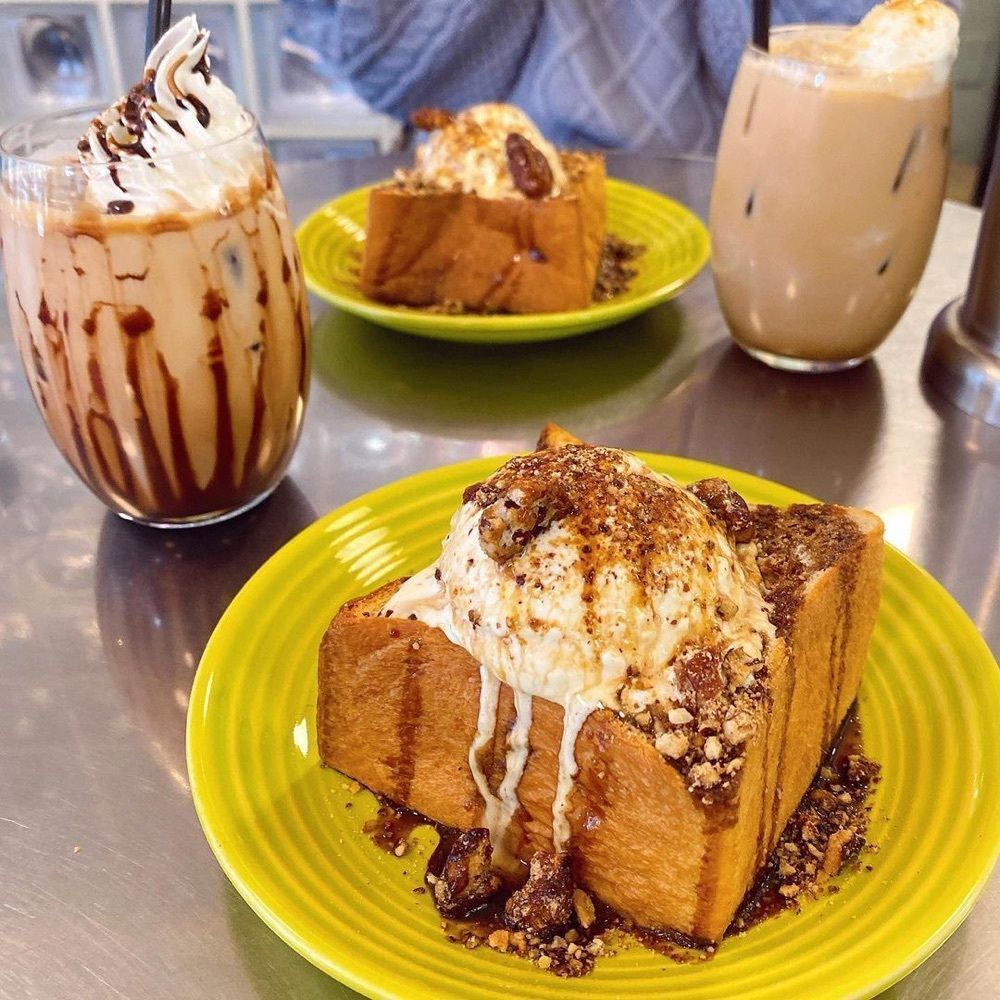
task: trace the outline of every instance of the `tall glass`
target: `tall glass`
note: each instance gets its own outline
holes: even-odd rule
[[[6,292],[14,335],[33,394],[54,441],[86,485],[115,513],[161,527],[206,523],[237,514],[265,497],[282,478],[298,437],[308,392],[310,347],[307,297],[285,200],[256,122],[224,144],[155,161],[163,176],[204,178],[219,160],[232,164],[207,209],[140,212],[126,194],[110,203],[95,203],[92,192],[116,181],[115,164],[79,164],[70,154],[99,109],[91,108],[16,125],[0,136],[0,224]],[[210,154],[212,163],[184,162]]]
[[[750,354],[774,366],[799,371],[827,371],[852,367],[864,361],[889,334],[907,305],[926,264],[942,203],[948,161],[951,63],[918,66],[888,75],[816,61],[838,43],[848,29],[805,25],[773,31],[770,53],[750,45],[744,53],[727,109],[719,149],[710,216],[715,282],[722,310],[735,341]]]

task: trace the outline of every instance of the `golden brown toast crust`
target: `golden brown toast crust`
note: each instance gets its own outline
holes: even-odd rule
[[[820,758],[856,693],[878,602],[882,550],[880,521],[864,512],[826,506],[826,517],[848,520],[853,527],[831,564],[813,569],[768,660],[770,700],[759,705],[757,733],[748,741],[740,784],[731,800],[706,806],[675,767],[661,757],[643,731],[609,711],[596,712],[586,721],[576,744],[578,772],[569,815],[576,875],[583,885],[614,908],[645,926],[674,929],[697,938],[717,941],[818,767]],[[482,824],[482,804],[468,766],[468,749],[475,733],[479,702],[479,667],[469,654],[421,622],[376,617],[399,582],[345,605],[330,624],[319,653],[318,743],[322,760],[391,799],[448,826],[468,828]],[[520,856],[551,847],[551,819],[562,718],[562,707],[535,697],[528,763],[519,787]],[[495,789],[502,778],[506,732],[513,719],[513,694],[503,685],[493,748],[482,765]],[[780,545],[780,531],[770,541]]]
[[[591,300],[605,232],[605,175],[603,158],[596,154],[581,158],[582,168],[566,194],[546,199],[486,199],[460,192],[410,191],[404,187],[388,185],[374,188],[370,193],[367,232],[360,277],[362,293],[379,301],[419,306],[458,302],[470,310],[521,313],[573,310],[587,307]]]

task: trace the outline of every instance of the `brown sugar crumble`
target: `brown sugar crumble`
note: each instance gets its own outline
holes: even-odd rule
[[[793,504],[785,509],[763,504],[753,509],[754,534],[758,550],[757,564],[760,568],[765,590],[764,595],[773,607],[772,620],[779,635],[785,634],[803,598],[805,585],[814,574],[834,564],[840,556],[857,546],[861,537],[860,530],[852,519],[841,516],[844,508],[827,504]]]
[[[575,885],[568,853],[537,852],[520,880],[490,868],[491,852],[487,830],[477,829],[463,833],[441,829],[441,840],[429,862],[426,877],[429,892],[443,918],[441,924],[448,940],[470,949],[485,947],[527,959],[541,969],[562,977],[579,977],[591,971],[599,955],[611,953],[602,934],[610,928],[609,911],[597,905],[587,893]]]
[[[399,807],[381,799],[375,816],[364,824],[363,830],[377,847],[397,857],[403,857],[409,850],[410,836],[416,828],[428,823],[424,817],[410,810]],[[346,808],[352,804],[347,802]]]
[[[867,843],[866,837],[871,809],[870,792],[880,779],[880,766],[864,754],[857,716],[852,709],[845,721],[839,737],[800,803],[790,818],[771,856],[744,900],[727,932],[727,937],[742,933],[763,919],[789,909],[799,911],[802,901],[839,890],[830,880],[852,865],[860,869],[859,856],[866,850],[876,853],[877,845]]]
[[[604,302],[609,301],[627,292],[638,273],[636,262],[646,251],[645,246],[631,242],[608,232],[603,242],[593,294],[593,302]]]
[[[531,961],[539,969],[567,979],[592,972],[598,958],[639,944],[679,963],[711,960],[718,946],[674,932],[640,927],[618,915],[576,883],[569,853],[537,852],[516,878],[493,867],[488,832],[481,828],[463,832],[433,824],[421,816],[381,799],[377,814],[363,826],[376,845],[399,858],[408,852],[410,835],[418,825],[434,826],[441,840],[427,863],[425,885],[412,888],[414,895],[428,894],[441,915],[441,927],[448,940],[471,950],[482,946]],[[743,934],[759,922],[787,910],[799,911],[804,900],[839,891],[832,879],[846,870],[873,870],[861,861],[865,851],[877,852],[877,845],[866,843],[871,791],[879,780],[879,765],[864,755],[858,721],[852,709],[836,741],[733,920],[726,937]],[[362,787],[351,781],[352,791]]]

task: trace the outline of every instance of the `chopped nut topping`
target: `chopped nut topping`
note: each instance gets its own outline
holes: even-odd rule
[[[569,925],[574,911],[573,883],[569,855],[564,852],[553,854],[539,851],[532,857],[529,868],[529,877],[523,888],[512,894],[505,907],[506,915],[512,926],[542,936],[555,934]]]
[[[666,732],[656,738],[654,746],[658,752],[673,759],[682,758],[689,750],[689,739],[687,735],[681,732]]]
[[[688,652],[676,668],[680,685],[692,694],[699,705],[717,698],[724,691],[725,685],[722,675],[720,658],[710,650],[697,648]]]
[[[570,506],[564,498],[542,486],[525,482],[513,485],[484,509],[479,524],[480,540],[485,553],[498,563],[505,562],[522,552],[529,542],[551,524],[569,512]]]
[[[834,832],[828,839],[826,852],[823,857],[822,866],[824,873],[829,876],[837,875],[842,868],[845,849],[855,836],[853,829],[845,829]]]
[[[694,765],[690,770],[689,776],[695,787],[711,788],[718,784],[721,779],[718,769],[708,762]]]
[[[720,596],[717,601],[716,606],[716,611],[720,618],[724,620],[731,620],[737,613],[739,608],[736,602],[725,596]]]
[[[455,115],[452,111],[436,107],[422,107],[413,111],[410,115],[410,122],[414,127],[424,131],[432,131],[440,129],[454,121]]]
[[[745,742],[753,733],[753,718],[747,711],[739,711],[723,723],[723,734],[730,743],[736,744]]]
[[[578,921],[583,929],[588,929],[593,923],[596,918],[596,911],[591,897],[581,889],[577,888],[573,892],[573,900],[574,910]],[[575,936],[570,940],[575,940],[576,932],[571,931],[567,933],[567,940],[570,934]]]
[[[754,520],[746,501],[722,478],[710,478],[693,483],[689,489],[728,530],[735,541],[739,543],[751,542],[754,537]]]
[[[499,929],[492,932],[487,938],[487,942],[490,947],[500,951],[507,951],[510,944],[510,932],[505,929]]]
[[[724,667],[731,685],[736,686],[741,686],[748,676],[753,673],[753,662],[743,649],[735,648],[728,651],[724,658]]]

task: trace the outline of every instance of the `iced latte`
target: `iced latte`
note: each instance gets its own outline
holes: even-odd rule
[[[309,324],[301,271],[285,201],[253,118],[210,70],[207,33],[189,16],[169,30],[150,54],[144,78],[124,99],[88,122],[65,116],[14,127],[0,141],[5,162],[0,197],[6,290],[13,328],[34,396],[56,443],[84,482],[113,510],[137,520],[162,524],[198,523],[238,512],[267,494],[280,480],[298,437],[308,390]]]
[[[735,340],[749,352],[778,367],[820,371],[852,366],[866,359],[890,332],[909,301],[926,263],[942,203],[948,159],[951,67],[957,44],[957,17],[937,0],[894,0],[875,9],[855,28],[803,26],[773,31],[769,53],[750,47],[743,58],[728,105],[720,146],[710,219],[715,280],[722,310]]]

